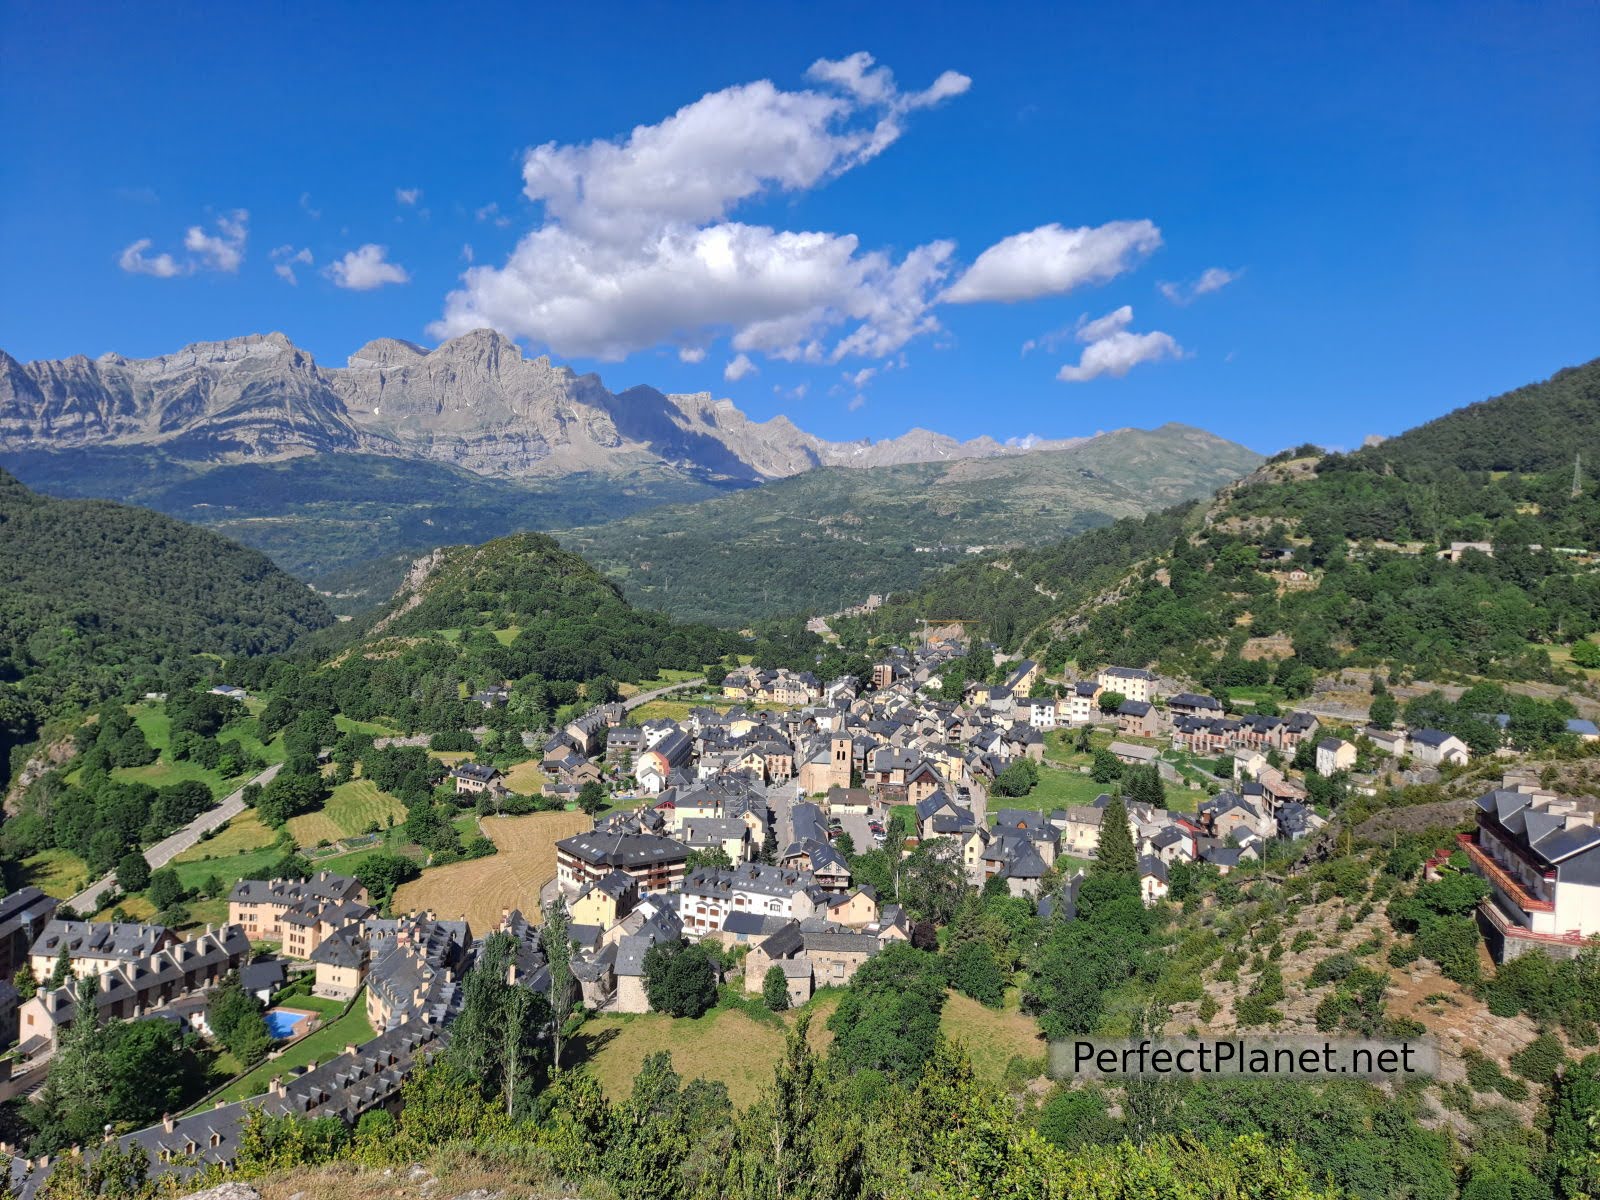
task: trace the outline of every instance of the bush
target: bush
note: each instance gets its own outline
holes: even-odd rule
[[[1541,1085],[1548,1084],[1565,1060],[1565,1055],[1560,1042],[1554,1035],[1545,1034],[1538,1037],[1526,1047],[1510,1058],[1510,1065],[1518,1074],[1534,1083]]]
[[[1347,952],[1341,952],[1322,959],[1312,971],[1309,982],[1313,987],[1344,980],[1356,969],[1358,965],[1354,956]]]

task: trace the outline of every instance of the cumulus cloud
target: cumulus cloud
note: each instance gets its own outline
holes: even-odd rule
[[[184,247],[195,256],[199,268],[217,270],[230,273],[236,272],[242,262],[244,249],[248,234],[248,211],[241,209],[216,219],[216,234],[209,234],[200,226],[192,226],[185,232]]]
[[[1135,366],[1141,363],[1181,357],[1183,352],[1177,342],[1165,332],[1133,333],[1128,328],[1133,316],[1132,307],[1125,305],[1102,317],[1091,320],[1086,317],[1078,322],[1075,337],[1086,345],[1077,364],[1063,364],[1056,377],[1064,382],[1086,382],[1104,375],[1122,378]]]
[[[181,260],[168,252],[148,255],[154,239],[142,238],[125,247],[118,257],[118,265],[125,272],[148,275],[159,278],[173,278],[207,270],[235,273],[241,265],[248,236],[248,211],[239,208],[215,220],[215,232],[208,232],[199,224],[186,229],[183,245],[187,253]]]
[[[1178,305],[1186,305],[1199,296],[1218,291],[1239,278],[1242,272],[1216,267],[1206,269],[1197,279],[1189,283],[1163,282],[1158,283],[1158,289],[1167,300]]]
[[[850,386],[858,391],[865,387],[879,372],[879,367],[865,367],[853,373],[846,373],[844,377],[846,381]]]
[[[422,195],[422,188],[395,188],[395,196],[397,201],[401,206],[413,207],[418,203]]]
[[[314,260],[311,250],[307,248],[296,249],[293,245],[286,244],[271,250],[270,256],[274,263],[274,273],[291,285],[297,285],[298,280],[294,267],[298,265],[312,266]]]
[[[118,265],[124,272],[149,275],[160,278],[170,278],[190,272],[176,261],[171,254],[165,252],[152,256],[145,254],[153,244],[153,239],[143,237],[124,248],[118,259]]]
[[[852,412],[857,411],[863,407],[866,403],[866,397],[861,394],[855,394],[847,404],[847,410]]]
[[[697,364],[703,362],[707,353],[706,348],[699,346],[685,346],[678,349],[678,356],[681,362],[692,364]]]
[[[1114,221],[1100,226],[1069,229],[1055,223],[1010,236],[985,250],[942,296],[950,304],[990,301],[1012,302],[1065,293],[1083,285],[1106,282],[1132,267],[1162,244],[1159,228],[1149,220]]]
[[[387,260],[388,247],[369,243],[349,252],[326,268],[324,273],[338,287],[351,290],[371,290],[390,284],[403,284],[409,282],[410,276],[402,266]]]
[[[736,382],[751,374],[758,373],[759,369],[746,354],[740,353],[726,365],[723,373],[725,381]]]
[[[736,352],[810,363],[836,361],[848,355],[880,356],[939,326],[931,308],[948,275],[953,244],[940,241],[916,248],[898,260],[881,251],[863,249],[854,234],[782,230],[730,219],[737,205],[763,196],[806,191],[871,160],[901,136],[908,115],[968,90],[970,79],[947,71],[925,89],[903,92],[887,69],[862,52],[840,60],[818,60],[806,74],[812,86],[790,91],[763,80],[708,93],[657,124],[640,126],[624,137],[572,145],[545,144],[528,151],[523,163],[524,194],[543,207],[543,223],[523,237],[503,267],[477,266],[465,273],[430,332],[444,338],[486,325],[548,346],[558,353],[614,359],[665,341],[699,345],[727,333]],[[478,212],[480,220],[499,219],[491,204]]]

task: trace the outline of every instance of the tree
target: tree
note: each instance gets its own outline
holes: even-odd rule
[[[1008,797],[1024,797],[1031,793],[1039,778],[1039,768],[1032,760],[1024,757],[1016,760],[1006,766],[995,778],[993,792],[998,795]]]
[[[699,1017],[716,1002],[717,987],[714,966],[704,947],[680,942],[658,942],[647,951],[644,962],[644,981],[646,994],[652,1009],[678,1017]]]
[[[136,849],[126,854],[119,860],[116,871],[116,879],[119,889],[125,893],[136,893],[143,890],[150,880],[150,867],[143,854]]]
[[[544,922],[540,932],[540,941],[546,957],[550,978],[549,998],[553,1027],[553,1044],[552,1063],[555,1070],[559,1071],[565,1027],[572,1013],[574,984],[571,966],[572,948],[569,933],[569,918],[564,900],[559,894],[544,915]]]
[[[605,788],[597,782],[591,780],[582,785],[577,796],[577,803],[580,810],[588,815],[596,815],[606,807],[609,801]]]
[[[52,990],[62,987],[73,975],[71,960],[67,944],[63,943],[48,980],[48,985]]]
[[[1101,747],[1094,750],[1092,756],[1091,778],[1097,783],[1108,784],[1118,779],[1122,775],[1123,765],[1108,749]]]
[[[990,946],[981,940],[965,941],[955,948],[948,958],[948,971],[951,987],[989,1007],[998,1008],[1003,1001],[1006,983],[1006,978]]]
[[[413,859],[387,850],[377,850],[364,859],[351,873],[367,890],[370,898],[375,905],[385,909],[391,904],[396,891],[400,885],[419,876],[422,870]]]
[[[509,980],[520,944],[510,934],[496,933],[486,938],[481,954],[464,982],[462,1011],[453,1025],[449,1054],[479,1085],[485,1098],[498,1093],[506,1117],[516,1116],[520,1103],[527,1099],[522,1084],[533,1075],[539,1054],[538,1037],[550,1019],[550,1009],[544,997],[522,983]]]
[[[172,867],[163,867],[149,873],[146,889],[148,898],[158,911],[168,909],[183,898],[185,891],[177,870]]]
[[[253,995],[243,990],[236,973],[230,973],[211,993],[208,999],[207,1022],[217,1040],[244,1065],[251,1066],[264,1059],[271,1046],[272,1039],[264,1018],[262,1003]]]
[[[1127,700],[1126,695],[1113,691],[1102,691],[1097,699],[1098,707],[1103,714],[1115,714]]]
[[[1572,661],[1575,665],[1587,669],[1600,669],[1600,644],[1586,639],[1573,644],[1570,651]]]
[[[789,994],[787,980],[780,964],[773,964],[767,971],[763,980],[763,1000],[770,1011],[779,1012],[787,1010],[790,1006]]]
[[[705,868],[729,869],[734,865],[725,850],[720,847],[691,850],[685,861],[686,873]]]
[[[827,1026],[836,1034],[829,1057],[848,1071],[882,1070],[905,1080],[914,1079],[933,1053],[945,998],[944,975],[937,957],[903,943],[892,944],[858,968]]]
[[[900,902],[913,918],[943,924],[949,921],[966,891],[966,883],[957,845],[951,838],[937,837],[920,843],[904,860],[898,891]]]
[[[1120,798],[1112,797],[1103,811],[1097,856],[1093,872],[1134,876],[1138,868],[1136,847],[1133,842],[1126,808]]]

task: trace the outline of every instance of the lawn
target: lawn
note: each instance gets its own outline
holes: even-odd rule
[[[941,1021],[942,1032],[951,1039],[962,1043],[978,1075],[990,1083],[999,1083],[1011,1058],[1040,1059],[1047,1053],[1047,1044],[1035,1020],[1018,1009],[1016,988],[1008,989],[1005,1007],[999,1010],[990,1009],[967,997],[954,992],[949,992]]]
[[[336,786],[322,809],[293,818],[287,824],[298,846],[315,846],[324,841],[332,842],[366,833],[374,823],[379,830],[386,828],[391,818],[395,824],[404,821],[406,813],[403,803],[392,794],[382,791],[370,780],[357,778]]]
[[[671,1052],[675,1068],[686,1077],[700,1077],[725,1083],[734,1106],[743,1108],[759,1098],[762,1089],[769,1086],[785,1040],[785,1024],[793,1022],[796,1014],[786,1014],[781,1020],[757,1021],[739,1009],[718,1007],[697,1019],[675,1018],[659,1013],[592,1016],[582,1027],[579,1054],[589,1049],[589,1066],[608,1097],[615,1102],[628,1096],[645,1057],[659,1051]],[[814,1014],[810,1041],[820,1049],[832,1040],[824,1024],[838,1002],[835,995],[823,995],[808,1006]]]
[[[555,844],[559,839],[592,829],[592,819],[579,812],[546,812],[519,816],[485,817],[482,822],[485,833],[495,842],[499,852],[488,858],[464,861],[426,870],[420,878],[399,887],[392,906],[395,912],[430,910],[447,919],[465,917],[476,934],[485,934],[498,924],[503,909],[516,908],[532,921],[539,920],[538,896],[540,888],[555,875]]]
[[[357,720],[338,713],[334,718],[336,726],[342,733],[354,733],[376,737],[393,736],[400,736],[403,731],[379,722]]]
[[[48,895],[63,899],[72,896],[92,881],[86,864],[81,858],[64,849],[51,849],[22,860],[20,884],[36,886]]]
[[[503,775],[503,782],[509,790],[520,795],[538,795],[548,778],[540,767],[537,759],[529,759],[507,769]]]
[[[365,1016],[365,996],[359,994],[345,1017],[333,1021],[289,1047],[281,1056],[267,1060],[207,1100],[208,1104],[218,1100],[232,1102],[245,1099],[266,1092],[272,1078],[313,1062],[324,1063],[341,1053],[347,1044],[362,1044],[376,1036]],[[296,999],[290,1002],[290,1007],[302,1007]]]
[[[1010,808],[1046,812],[1059,808],[1091,805],[1100,794],[1110,792],[1115,785],[1098,783],[1089,775],[1045,765],[1040,767],[1040,781],[1027,797],[1005,797],[995,794],[989,797],[989,809],[991,813],[1001,808]],[[1187,789],[1166,784],[1165,791],[1168,806],[1182,811],[1192,809],[1200,795]]]
[[[185,888],[192,889],[200,887],[210,876],[216,875],[230,886],[242,878],[266,878],[282,854],[279,850],[270,845],[264,848],[235,854],[177,862],[172,864]]]
[[[494,637],[503,645],[510,645],[521,631],[520,627],[516,626],[511,626],[491,631]]]
[[[247,809],[228,822],[213,836],[180,853],[175,859],[176,863],[196,861],[207,857],[218,858],[261,849],[273,845],[277,836],[276,832],[264,825],[254,809]]]

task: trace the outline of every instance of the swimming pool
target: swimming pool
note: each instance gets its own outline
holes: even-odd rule
[[[274,1040],[283,1040],[296,1036],[300,1024],[308,1019],[312,1014],[302,1011],[280,1008],[266,1009],[264,1017],[269,1033]]]

